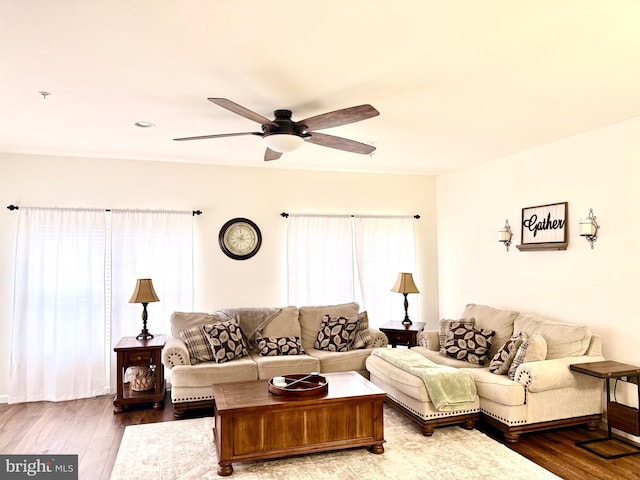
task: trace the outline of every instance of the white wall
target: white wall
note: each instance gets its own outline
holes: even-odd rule
[[[6,209],[6,205],[118,208],[200,209],[205,213],[195,219],[195,288],[194,309],[206,311],[230,306],[280,306],[286,304],[286,221],[279,214],[284,211],[302,213],[420,214],[416,235],[419,269],[414,277],[422,293],[411,298],[418,303],[421,320],[435,322],[438,315],[438,294],[435,203],[435,178],[430,176],[413,176],[293,171],[274,168],[240,168],[117,160],[27,156],[0,154],[0,226],[0,400],[7,392],[11,330],[14,258],[17,214]],[[256,256],[246,261],[231,260],[222,253],[218,245],[218,230],[227,220],[240,216],[249,218],[257,223],[263,234],[262,248]],[[398,320],[403,316],[402,299],[399,295]],[[141,325],[134,323],[130,334],[137,334]],[[389,278],[390,289],[396,278]]]
[[[636,301],[640,294],[640,143],[640,118],[570,138],[474,168],[441,176],[437,178],[438,243],[441,317],[453,318],[461,314],[466,303],[480,303],[543,315],[557,320],[588,324],[592,331],[603,336],[603,355],[608,359],[639,365],[640,313]],[[543,251],[521,252],[514,247],[520,243],[521,208],[568,201],[569,245],[567,251]],[[579,233],[579,219],[587,216],[591,207],[601,228],[593,251]],[[498,240],[498,230],[508,220],[516,236],[508,254]],[[628,398],[637,404],[634,394]]]

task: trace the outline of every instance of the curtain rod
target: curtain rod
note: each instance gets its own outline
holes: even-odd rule
[[[354,217],[384,217],[386,216],[384,215],[358,215],[350,214],[349,216],[353,218]],[[309,214],[305,216],[337,216],[339,215],[323,214]],[[289,218],[290,214],[286,212],[283,212],[279,214],[284,218]],[[403,217],[403,215],[387,215],[386,217]],[[415,214],[417,215],[413,215],[413,218],[417,219],[421,218],[419,214]]]
[[[21,207],[12,204],[7,206],[7,209],[11,211],[17,210]],[[192,216],[201,215],[203,212],[200,210],[193,210],[192,212]],[[155,210],[138,210],[136,211],[145,212],[151,212]],[[108,212],[113,211],[110,209],[104,209],[104,211]],[[35,207],[33,208],[37,208],[39,207]]]

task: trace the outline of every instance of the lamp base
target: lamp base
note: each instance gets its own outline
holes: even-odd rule
[[[146,340],[154,338],[154,336],[150,333],[149,332],[147,328],[147,306],[148,302],[144,302],[143,304],[142,302],[143,308],[142,318],[143,322],[143,327],[140,334],[135,338],[138,340]]]
[[[148,332],[148,330],[144,329],[143,329],[140,334],[137,335],[136,339],[139,340],[146,340],[154,338],[154,335]]]
[[[402,322],[403,325],[408,326],[412,325],[412,322],[407,316]]]

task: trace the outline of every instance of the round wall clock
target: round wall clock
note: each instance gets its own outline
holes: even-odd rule
[[[262,238],[260,230],[256,224],[250,220],[245,218],[234,218],[223,225],[219,233],[219,244],[221,249],[228,257],[238,260],[244,260],[252,257],[257,253],[261,245]]]

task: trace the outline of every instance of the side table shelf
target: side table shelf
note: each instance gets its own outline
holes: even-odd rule
[[[639,409],[619,403],[611,399],[610,386],[610,380],[614,379],[636,384],[638,389],[638,398],[640,406],[640,367],[613,361],[601,361],[570,365],[570,370],[595,377],[604,379],[606,383],[607,413],[607,436],[605,437],[576,442],[576,445],[606,459],[613,459],[631,455],[640,454],[640,447],[621,438],[612,436],[612,428],[637,436],[640,435],[640,413]],[[619,453],[605,453],[593,448],[591,444],[609,441],[618,442],[625,450]]]
[[[134,337],[123,337],[114,348],[117,356],[117,391],[113,402],[114,406],[114,413],[122,413],[127,406],[132,404],[153,403],[153,409],[161,409],[164,403],[165,389],[164,369],[161,360],[161,352],[166,342],[166,335],[157,335],[153,338],[146,340],[138,340]],[[152,388],[144,391],[136,391],[132,389],[130,383],[125,383],[125,373],[128,368],[133,366],[150,367],[154,370],[153,375],[154,379]]]

